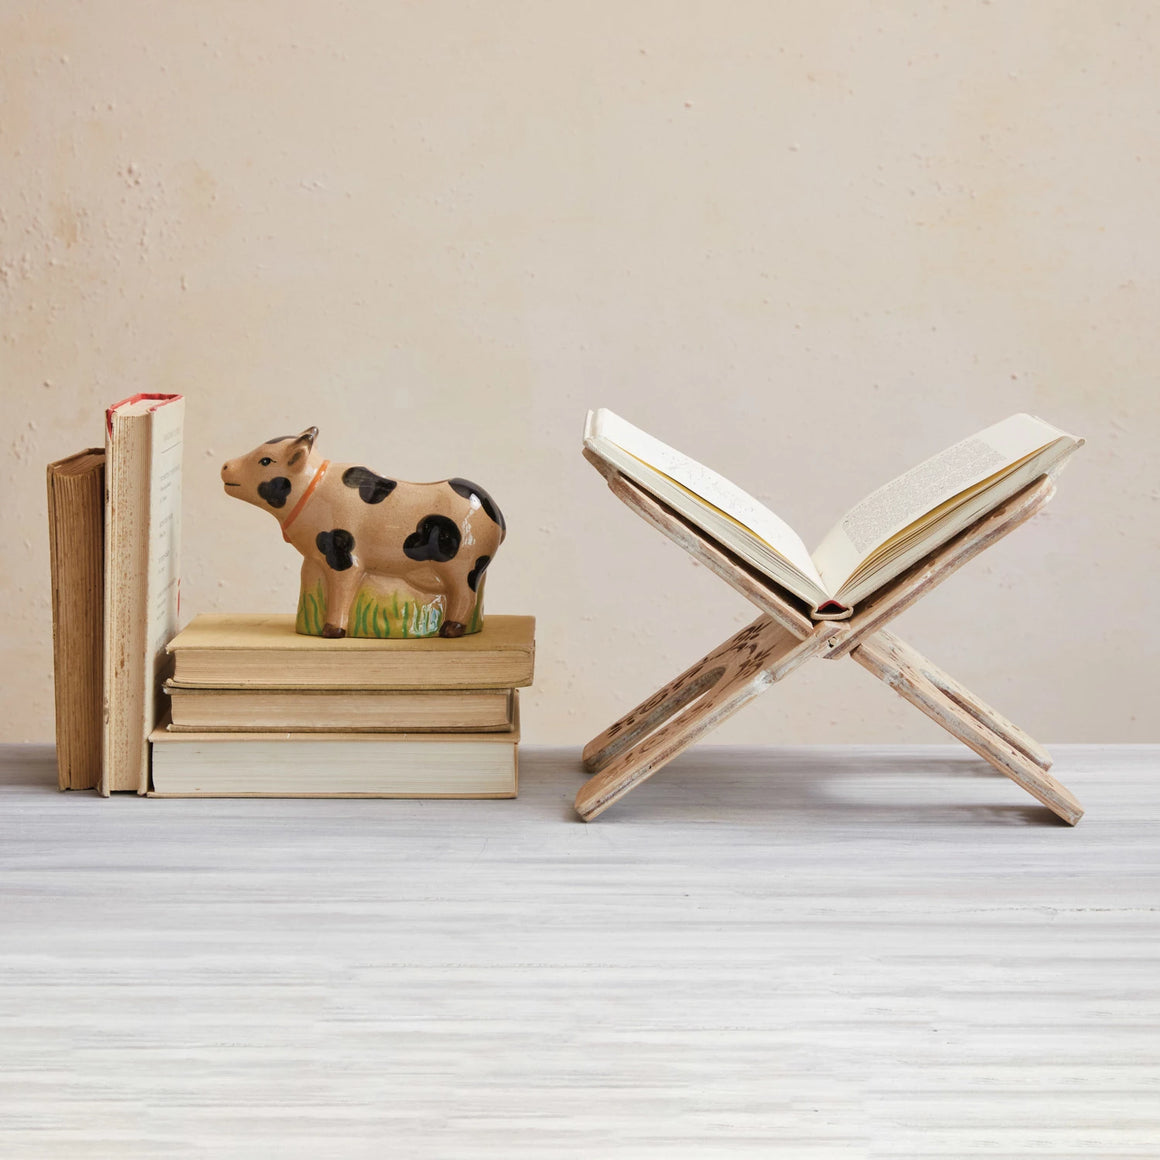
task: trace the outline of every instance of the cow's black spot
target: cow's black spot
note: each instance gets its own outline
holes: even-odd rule
[[[278,476],[259,484],[257,489],[259,496],[274,508],[280,508],[284,506],[292,488],[291,482],[287,477]]]
[[[444,516],[432,514],[424,517],[418,524],[415,532],[405,539],[403,549],[406,556],[417,561],[445,562],[454,558],[460,548],[460,531],[453,521]]]
[[[488,555],[482,555],[476,559],[473,569],[468,573],[467,580],[469,587],[473,592],[477,590],[478,585],[492,558]]]
[[[460,496],[466,498],[476,497],[486,514],[500,527],[501,531],[506,531],[506,523],[500,510],[487,491],[471,481],[461,478],[448,480],[449,486]]]
[[[353,565],[352,552],[355,542],[353,535],[345,529],[339,528],[321,532],[316,537],[316,546],[324,556],[329,567],[336,571],[344,571]]]
[[[361,499],[368,504],[377,504],[387,497],[397,486],[397,482],[378,475],[366,467],[360,466],[352,466],[343,473],[342,481],[347,487],[357,488]]]

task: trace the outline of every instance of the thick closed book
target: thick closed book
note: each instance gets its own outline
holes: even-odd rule
[[[170,731],[335,732],[366,731],[389,732],[450,732],[505,731],[513,727],[514,690],[387,690],[219,688],[183,687],[170,681],[165,684],[171,707]]]
[[[152,793],[158,796],[384,797],[419,798],[514,798],[518,790],[518,707],[513,730],[506,732],[455,734],[411,733],[351,733],[339,735],[323,733],[178,733],[159,728],[152,735]]]
[[[482,631],[457,638],[432,637],[405,639],[342,638],[334,639],[297,634],[293,614],[204,614],[197,617],[168,644],[174,659],[173,680],[177,685],[275,688],[480,689],[515,688],[530,685],[533,679],[535,619],[529,616],[487,615]]]

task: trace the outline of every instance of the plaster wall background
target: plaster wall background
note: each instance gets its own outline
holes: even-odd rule
[[[900,621],[899,632],[1045,741],[1156,741],[1158,551],[1160,90],[1158,12],[1145,2],[919,5],[656,2],[243,4],[0,2],[0,562],[3,741],[50,739],[53,711],[43,464],[101,439],[102,406],[138,390],[187,394],[183,612],[294,608],[298,559],[267,516],[221,495],[219,463],[271,436],[317,423],[323,452],[408,480],[463,475],[489,488],[512,528],[489,578],[488,611],[534,612],[539,619],[538,681],[523,702],[527,741],[578,744],[751,617],[750,606],[623,509],[578,454],[585,408],[605,404],[733,477],[815,542],[846,506],[921,457],[1015,410],[1030,410],[1088,438],[1047,513],[960,574]],[[815,664],[728,724],[717,738],[755,743],[937,740],[943,735],[856,666]]]

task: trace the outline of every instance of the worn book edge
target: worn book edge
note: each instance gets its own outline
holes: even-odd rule
[[[407,690],[387,689],[283,688],[183,686],[167,679],[163,689],[170,698],[170,718],[166,727],[169,732],[325,732],[330,734],[353,732],[393,733],[412,732],[509,732],[513,725],[515,689]],[[364,712],[358,723],[332,725],[269,723],[271,717],[292,712],[317,720],[328,711],[337,714],[356,705]],[[196,715],[199,708],[207,718],[218,712],[225,723],[205,721],[194,724],[176,717]],[[435,723],[419,723],[425,712]],[[380,723],[393,713],[397,723]],[[467,724],[458,724],[455,717],[473,719]]]
[[[55,734],[59,789],[93,789],[100,781],[102,713],[104,447],[89,448],[48,464],[46,469],[53,641]]]
[[[176,630],[181,508],[181,464],[184,399],[176,394],[137,394],[106,409],[105,559],[102,771],[98,789],[104,796],[121,789],[144,793],[148,787],[148,735],[156,721],[159,677],[165,662],[164,645]]]
[[[510,799],[518,796],[518,758],[520,734],[519,706],[517,696],[513,729],[503,733],[436,735],[418,733],[398,734],[377,734],[351,733],[342,735],[282,733],[252,734],[176,734],[167,732],[163,722],[150,736],[153,750],[160,745],[164,749],[196,743],[290,746],[289,752],[298,758],[309,752],[309,746],[345,746],[351,744],[395,748],[420,744],[452,748],[482,745],[510,748],[511,766],[511,786],[495,791],[429,792],[413,789],[402,791],[321,792],[315,791],[240,791],[166,792],[151,787],[147,796],[157,797],[362,798],[431,799]]]

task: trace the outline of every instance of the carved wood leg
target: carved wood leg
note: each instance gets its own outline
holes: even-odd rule
[[[902,646],[910,655],[913,663],[920,662],[919,667],[922,674],[942,691],[945,696],[982,727],[988,729],[1013,748],[1045,771],[1051,767],[1053,760],[1049,752],[1043,746],[949,675],[889,633],[880,633],[879,637],[887,637],[894,646]]]
[[[880,631],[867,638],[850,654],[852,658],[1001,772],[1006,775],[1072,826],[1083,816],[1083,808],[1070,792],[1046,772],[1051,758],[1041,746],[900,639],[885,631]]]
[[[754,621],[615,722],[585,746],[581,757],[585,768],[591,772],[597,772],[606,767],[613,758],[667,720],[720,678],[724,661],[737,647],[742,638],[749,639],[754,631],[770,619],[763,615]]]
[[[821,650],[840,627],[826,622],[803,641],[764,614],[591,742],[584,755],[599,771],[578,793],[574,806],[584,821],[590,821],[767,688]]]

